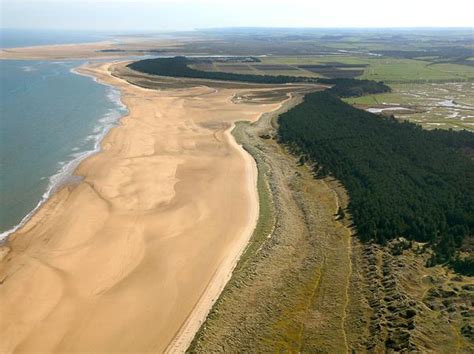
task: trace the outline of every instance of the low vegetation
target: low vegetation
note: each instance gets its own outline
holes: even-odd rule
[[[362,312],[360,302],[348,305],[353,293],[363,296],[357,291],[349,293],[351,270],[351,232],[343,224],[344,220],[335,217],[338,205],[343,205],[332,188],[337,188],[337,182],[329,180],[315,180],[305,166],[299,166],[293,156],[284,151],[274,138],[273,114],[266,114],[255,124],[239,123],[232,134],[256,160],[260,175],[259,182],[261,218],[250,243],[226,287],[197,334],[188,351],[197,353],[224,352],[345,352],[352,348],[362,348],[358,335],[360,328],[355,325],[359,318],[349,324],[346,318],[346,311],[349,307],[355,311]],[[280,111],[297,102],[291,100]]]
[[[334,178],[315,179],[307,165],[303,165],[274,140],[276,125],[273,114],[264,116],[256,123],[239,122],[232,134],[256,160],[259,171],[260,219],[251,241],[226,287],[188,349],[189,353],[226,352],[344,352],[427,351],[455,352],[472,351],[472,322],[469,316],[472,311],[471,299],[473,287],[469,277],[456,276],[442,267],[425,268],[424,264],[429,255],[423,245],[401,238],[388,241],[386,248],[370,243],[361,244],[357,237],[351,237],[350,215],[347,211],[348,195]]]

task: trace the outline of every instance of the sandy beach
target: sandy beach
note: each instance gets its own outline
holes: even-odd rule
[[[122,119],[120,126],[111,130],[102,143],[102,151],[82,162],[74,174],[84,177],[77,184],[65,186],[46,202],[27,224],[11,236],[0,264],[0,352],[164,352],[180,352],[185,349],[228,279],[254,228],[258,214],[258,198],[256,188],[256,167],[254,161],[232,138],[230,131],[236,120],[256,121],[263,113],[277,109],[281,103],[252,104],[243,102],[236,104],[232,98],[246,89],[196,87],[183,89],[151,90],[135,86],[109,74],[112,63],[95,63],[77,70],[120,89],[123,103],[129,108],[129,115]]]
[[[15,60],[61,60],[68,59],[95,58],[99,59],[114,58],[121,56],[121,53],[108,52],[106,51],[115,48],[114,43],[110,41],[101,41],[103,42],[76,44],[69,44],[50,45],[26,47],[14,48],[8,48],[0,49],[0,59]]]
[[[173,38],[172,40],[161,38],[149,38],[144,36],[137,38],[120,37],[118,40],[106,40],[98,42],[74,44],[68,44],[46,45],[25,47],[13,48],[0,48],[0,60],[60,60],[83,59],[114,59],[133,56],[134,55],[143,55],[143,51],[152,50],[160,50],[166,48],[171,51],[190,40],[183,38]]]

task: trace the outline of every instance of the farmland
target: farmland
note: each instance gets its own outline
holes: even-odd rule
[[[276,57],[262,57],[260,63],[238,63],[226,64],[222,63],[198,64],[194,67],[199,70],[232,73],[266,75],[281,75],[330,78],[355,78],[382,81],[394,87],[399,87],[403,84],[413,84],[413,88],[408,88],[409,91],[414,91],[420,88],[420,84],[430,83],[439,84],[474,81],[474,66],[469,66],[449,63],[439,64],[432,64],[426,61],[407,59],[402,59],[379,57],[330,55],[332,56]]]
[[[244,66],[246,70],[276,75],[290,71],[296,75],[330,77],[334,70],[327,70],[337,65],[348,65],[356,67],[337,67],[346,72],[347,76],[393,83],[447,82],[468,81],[474,79],[472,33],[471,29],[460,29],[445,31],[428,30],[400,31],[389,30],[383,31],[364,31],[307,29],[293,30],[247,29],[219,30],[199,32],[199,41],[190,42],[180,47],[180,53],[188,55],[224,55],[247,55],[257,57],[260,62]],[[232,71],[240,71],[245,69],[238,66],[230,67],[220,64],[213,70]],[[308,71],[308,65],[319,66]],[[275,64],[285,66],[272,68]],[[345,73],[339,72],[336,77]]]
[[[402,83],[445,82],[453,82],[474,80],[474,67],[463,65],[447,63],[439,64],[433,64],[427,61],[419,60],[353,55],[328,55],[324,56],[269,56],[259,58],[262,63],[250,64],[245,63],[239,64],[217,64],[199,67],[200,70],[274,75],[290,75],[316,77],[326,77],[331,78],[340,77],[357,78],[381,81],[391,84]],[[335,70],[339,72],[334,75]]]
[[[215,62],[196,67],[197,70],[260,75],[286,75],[331,78],[347,77],[383,81],[389,84],[436,82],[457,82],[474,80],[474,69],[472,37],[472,28],[451,29],[442,31],[435,29],[418,29],[409,31],[389,29],[382,30],[326,29],[267,29],[245,28],[223,29],[214,29],[174,34],[173,40],[158,48],[153,46],[153,38],[144,37],[142,41],[132,46],[126,43],[119,44],[111,50],[118,51],[123,55],[148,54],[152,56],[160,55],[171,56],[192,56],[213,58]],[[253,58],[239,62],[238,57]]]

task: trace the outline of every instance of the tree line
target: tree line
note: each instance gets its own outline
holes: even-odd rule
[[[189,67],[195,60],[180,56],[170,58],[160,58],[140,60],[127,65],[130,68],[136,71],[148,74],[162,76],[192,78],[227,81],[235,81],[264,84],[310,83],[318,83],[332,85],[334,86],[329,90],[336,95],[342,97],[360,96],[366,94],[382,93],[390,91],[390,87],[381,82],[368,80],[346,79],[332,79],[303,77],[280,75],[263,75],[243,74],[219,72],[213,72],[198,70]]]
[[[473,258],[459,258],[459,250],[466,238],[472,237],[474,229],[474,162],[458,149],[474,145],[474,134],[466,132],[444,131],[424,131],[420,126],[407,122],[400,122],[393,118],[385,118],[354,108],[328,92],[316,92],[305,96],[304,102],[279,117],[278,139],[304,160],[315,162],[314,172],[316,176],[323,177],[330,174],[342,182],[350,196],[349,208],[358,236],[364,241],[374,241],[384,245],[390,239],[402,236],[412,240],[430,243],[435,251],[428,264],[450,263],[457,271],[473,275]]]

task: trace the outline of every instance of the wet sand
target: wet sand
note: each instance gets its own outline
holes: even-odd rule
[[[258,214],[255,163],[232,138],[229,131],[236,120],[257,120],[262,113],[277,109],[281,103],[261,104],[233,103],[232,97],[244,89],[199,87],[159,91],[140,88],[110,75],[110,66],[119,64],[97,63],[79,70],[119,88],[130,113],[103,141],[101,152],[83,161],[75,173],[84,179],[79,183],[62,188],[18,231],[10,237],[9,250],[0,263],[0,352],[160,352],[167,348],[172,351],[184,350],[230,275],[254,228]]]

